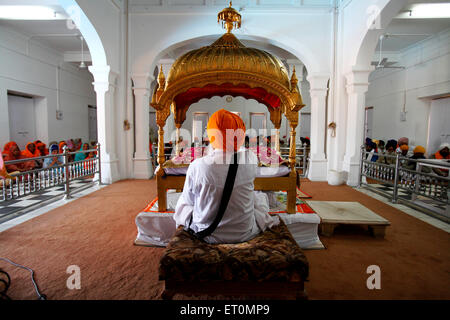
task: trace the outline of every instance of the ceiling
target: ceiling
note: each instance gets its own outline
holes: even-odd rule
[[[64,54],[67,62],[79,63],[81,59],[81,43],[79,30],[67,23],[67,16],[64,16],[64,10],[53,3],[52,7],[62,16],[54,20],[10,20],[0,19],[0,25],[14,30],[30,38]],[[398,52],[437,33],[450,28],[450,19],[412,19],[396,17],[389,25],[383,33],[389,35],[383,39],[382,52]],[[299,1],[291,0],[260,0],[256,2],[248,0],[236,0],[232,2],[236,6],[253,6],[257,5],[261,7],[269,6],[272,8],[277,6],[284,7],[289,5],[294,6],[309,6],[313,3],[323,6],[332,6],[333,0],[303,0]],[[169,2],[162,0],[131,0],[130,5],[137,6],[148,5],[152,6],[175,7],[180,4],[191,3],[193,8],[210,5],[226,5],[229,1],[221,0],[173,0]],[[293,55],[286,51],[269,43],[265,40],[252,37],[239,37],[245,45],[268,51],[283,60],[296,59]],[[220,36],[203,37],[186,42],[175,48],[171,48],[164,57],[173,59],[190,50],[209,45]],[[400,13],[405,12],[417,4],[426,2],[428,0],[410,0]],[[85,61],[90,61],[87,44],[84,42]],[[427,2],[448,3],[444,0],[431,0]],[[380,49],[380,42],[376,49],[375,57]],[[49,1],[54,2],[49,0],[40,0],[39,4]],[[1,4],[9,4],[2,0]],[[199,5],[193,7],[194,3]]]
[[[388,36],[383,38],[382,51],[393,52],[398,52],[423,40],[442,31],[450,28],[450,14],[448,18],[425,18],[417,19],[409,16],[408,12],[411,10],[414,11],[417,6],[423,4],[445,4],[449,2],[445,0],[409,0],[405,6],[391,22],[384,31],[383,34]],[[380,51],[380,43],[378,43],[376,51]]]
[[[47,20],[18,20],[0,19],[0,25],[23,35],[31,41],[37,42],[45,46],[57,51],[63,55],[65,62],[77,64],[81,63],[81,33],[67,18],[67,16],[64,11],[60,6],[53,5],[49,6],[58,13],[57,19]],[[83,57],[85,62],[90,62],[90,56],[88,47],[85,41],[83,39]],[[91,63],[85,63],[88,65]]]

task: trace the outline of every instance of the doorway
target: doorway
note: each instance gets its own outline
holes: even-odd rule
[[[430,155],[436,152],[440,145],[440,144],[445,142],[450,143],[450,97],[441,98],[432,100],[431,103],[430,114],[429,119],[427,148],[429,156]]]
[[[8,106],[9,118],[10,140],[16,142],[21,150],[23,150],[28,142],[37,140],[36,139],[35,106],[33,97],[24,95],[19,95],[8,93]]]
[[[88,118],[89,128],[89,141],[97,141],[97,108],[96,106],[88,105],[88,114],[89,120]]]
[[[372,106],[365,108],[365,115],[364,132],[365,136],[364,137],[364,142],[367,137],[369,138],[372,138],[373,134],[373,111],[374,107]]]

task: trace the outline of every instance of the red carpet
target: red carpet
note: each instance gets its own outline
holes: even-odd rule
[[[39,287],[50,299],[159,299],[162,287],[157,274],[159,259],[164,249],[134,246],[133,242],[136,236],[135,218],[156,195],[155,180],[128,180],[116,183],[6,231],[0,233],[0,257],[5,257],[34,269]],[[364,230],[356,228],[336,228],[334,237],[320,237],[327,250],[305,251],[310,263],[310,281],[305,284],[309,299],[450,299],[450,234],[405,214],[389,206],[345,186],[330,186],[326,183],[304,181],[301,188],[316,200],[343,201],[358,201],[391,222],[384,240],[372,238]],[[8,294],[12,299],[36,299],[35,293],[27,271],[16,268],[0,260],[0,267],[10,273],[12,281]],[[381,267],[381,290],[368,290],[366,286],[366,267],[374,264]],[[65,272],[70,265],[78,265],[81,269],[81,290],[69,290],[65,284],[70,275]]]

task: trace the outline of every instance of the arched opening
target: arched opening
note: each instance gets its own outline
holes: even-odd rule
[[[92,23],[75,0],[59,0],[57,1],[70,17],[83,36],[91,52],[92,64],[89,69],[94,78],[94,87],[97,97],[97,123],[98,141],[101,146],[101,157],[102,161],[101,165],[102,173],[102,183],[111,183],[118,179],[117,165],[115,162],[113,133],[114,131],[113,123],[114,115],[112,111],[111,101],[110,99],[113,93],[110,89],[111,80],[110,67],[108,64],[106,53],[103,44],[99,35]]]

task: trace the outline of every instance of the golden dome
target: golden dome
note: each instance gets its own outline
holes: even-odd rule
[[[232,72],[253,74],[257,73],[269,79],[288,89],[290,88],[289,78],[285,68],[282,63],[278,58],[263,50],[245,47],[232,33],[226,33],[212,44],[186,53],[177,59],[173,64],[167,79],[167,87],[174,85],[180,80],[185,81],[189,78],[201,74],[217,74],[218,78],[220,73],[228,73]]]

